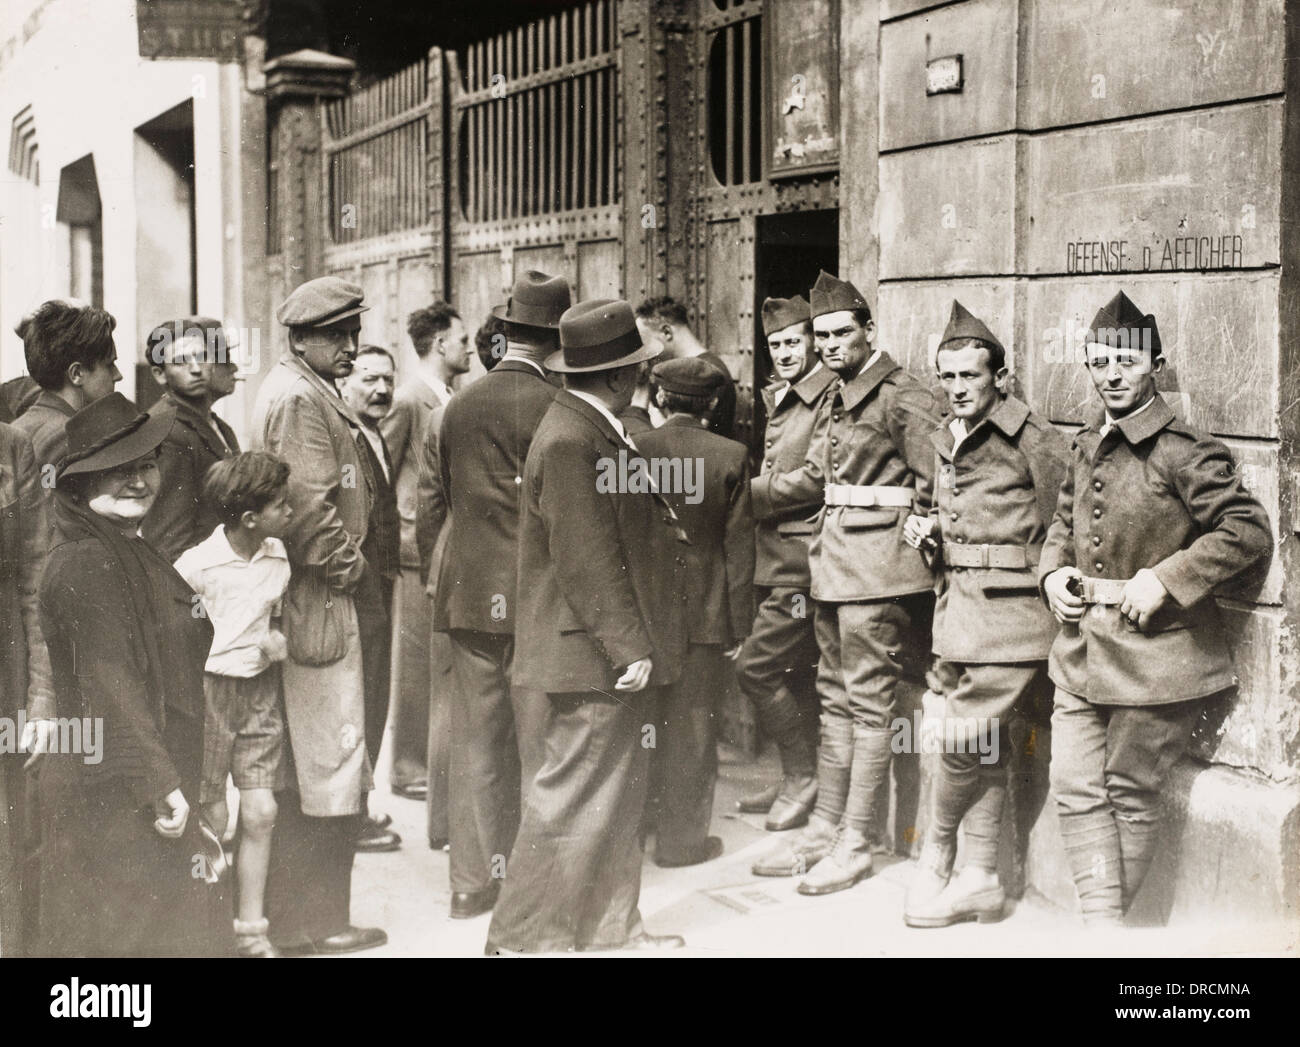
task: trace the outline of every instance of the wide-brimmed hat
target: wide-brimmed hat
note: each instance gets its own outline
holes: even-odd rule
[[[57,473],[57,478],[110,470],[131,462],[156,449],[168,434],[175,419],[165,414],[146,415],[121,393],[113,392],[75,413],[66,423],[68,451],[61,461]]]
[[[559,323],[561,350],[548,356],[544,365],[550,371],[562,373],[579,373],[615,369],[655,358],[661,354],[662,348],[645,347],[642,342],[631,305],[624,300],[594,299],[579,303],[564,312]]]
[[[571,304],[571,295],[568,281],[562,277],[553,277],[536,270],[528,270],[516,280],[507,303],[493,307],[492,315],[510,324],[554,330],[558,327],[561,317]]]

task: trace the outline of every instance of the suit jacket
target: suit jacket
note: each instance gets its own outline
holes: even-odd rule
[[[930,504],[934,457],[930,436],[943,412],[932,393],[884,352],[848,382],[839,379],[828,389],[820,410],[829,417],[809,451],[828,483],[913,488],[912,512],[926,513]],[[901,537],[909,510],[903,507],[836,507],[825,508],[810,547],[811,596],[826,603],[877,600],[931,590],[934,575],[918,550],[908,547]]]
[[[434,606],[434,628],[439,631],[462,629],[504,634],[514,633],[517,627],[516,564],[524,466],[535,431],[558,391],[526,362],[506,358],[491,371],[453,396],[445,411],[439,437],[439,467],[446,508],[452,519],[443,554]]]
[[[679,677],[686,644],[685,546],[670,505],[652,493],[598,490],[601,461],[616,460],[620,450],[634,453],[597,409],[567,391],[560,391],[539,426],[526,462],[523,484],[524,507],[519,530],[518,569],[519,614],[516,626],[514,682],[550,692],[613,691],[614,682],[628,664],[649,656],[652,660],[651,686],[672,683]]]
[[[400,558],[402,568],[420,567],[420,556],[416,537],[417,491],[419,480],[420,454],[431,413],[446,404],[430,385],[418,376],[406,381],[397,389],[390,412],[379,424],[395,470],[395,489],[400,526]]]
[[[628,406],[618,417],[628,435],[634,437],[641,433],[652,431],[654,426],[647,408],[636,406]]]
[[[358,443],[361,421],[335,391],[297,356],[287,353],[264,379],[256,400],[252,429],[254,447],[275,454],[290,464],[289,499],[295,515],[284,541],[296,575],[308,570],[321,576],[334,591],[351,592],[366,567],[360,548],[367,534],[375,480]]]
[[[1177,419],[1159,395],[1139,413],[1122,419],[1103,438],[1100,418],[1080,430],[1070,448],[1069,463],[1039,566],[1039,581],[1061,566],[1075,566],[1086,576],[1127,580],[1143,567],[1153,570],[1171,597],[1141,633],[1112,607],[1094,605],[1077,625],[1063,624],[1052,647],[1048,673],[1059,687],[1100,704],[1153,705],[1206,696],[1236,683],[1224,630],[1212,593],[1214,589],[1270,554],[1273,539],[1265,509],[1242,485],[1227,447]]]
[[[953,450],[954,436],[945,422],[931,435],[936,452],[935,504],[930,514],[938,526],[932,534],[940,541],[940,555],[957,544],[1013,545],[1025,549],[1029,565],[1022,569],[945,566],[934,619],[933,653],[956,663],[1018,663],[1046,659],[1057,632],[1057,622],[1038,597],[1036,564],[1053,517],[1067,456],[1066,438],[1019,400],[1008,395]]]
[[[17,428],[0,422],[0,715],[14,717],[24,705],[30,718],[47,718],[55,715],[50,664],[39,616],[39,588],[46,560],[48,536],[43,508],[44,496],[30,440]]]
[[[36,399],[12,424],[27,436],[31,442],[38,471],[56,464],[67,451],[66,422],[76,411],[60,395],[43,389]]]
[[[754,527],[749,486],[748,447],[711,432],[689,416],[674,415],[659,428],[639,435],[635,441],[643,457],[680,463],[683,478],[689,463],[693,484],[661,484],[660,489],[676,513],[691,543],[687,550],[687,638],[690,643],[732,647],[750,633],[755,615],[753,584],[755,558]]]
[[[445,409],[439,406],[431,412],[422,442],[418,449],[418,475],[415,535],[421,576],[431,597],[436,594],[438,575],[436,568],[440,564],[449,530],[445,497],[443,492],[440,465],[439,436]]]
[[[763,459],[759,474],[750,481],[754,515],[757,521],[755,583],[762,586],[809,588],[810,582],[808,547],[823,500],[825,482],[820,462],[807,456],[815,435],[829,424],[829,415],[818,412],[827,388],[835,381],[835,374],[822,365],[802,377],[776,404],[775,391],[770,387],[763,391],[767,417]]]
[[[172,427],[159,452],[160,492],[143,523],[142,534],[168,562],[174,563],[184,551],[206,539],[221,521],[203,501],[201,495],[203,479],[210,465],[239,452],[238,441],[230,426],[213,413],[210,425],[195,407],[176,398],[168,390],[148,413],[173,418]]]
[[[367,461],[368,467],[374,479],[374,497],[365,541],[361,548],[368,568],[377,572],[378,576],[390,581],[398,577],[400,561],[400,527],[398,505],[395,487],[387,478],[371,444],[364,434],[359,434],[358,445]],[[390,476],[395,474],[385,441],[380,433],[381,445]]]

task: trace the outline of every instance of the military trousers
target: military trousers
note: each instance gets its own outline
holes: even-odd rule
[[[780,746],[796,745],[802,740],[816,742],[819,717],[816,678],[819,650],[813,624],[814,604],[805,588],[775,587],[766,590],[758,607],[752,631],[745,641],[736,663],[737,681],[742,693],[752,702],[761,729]]]
[[[647,792],[650,750],[643,745],[643,726],[661,698],[655,688],[613,698],[594,692],[549,694],[552,710],[545,733],[544,761],[525,800],[522,821],[489,928],[488,947],[520,952],[549,952],[618,947],[642,931],[639,901],[642,862],[639,829]]]
[[[449,803],[450,880],[452,892],[483,892],[499,878],[519,826],[522,791],[528,787],[541,762],[546,717],[550,712],[543,693],[510,685],[514,643],[512,635],[456,630],[451,633],[453,687],[450,722]]]

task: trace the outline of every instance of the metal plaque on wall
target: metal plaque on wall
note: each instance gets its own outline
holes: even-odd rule
[[[142,58],[197,58],[236,61],[240,58],[243,6],[241,0],[137,0],[138,48]]]
[[[767,105],[768,135],[767,176],[772,179],[835,170],[839,162],[839,0],[771,0],[764,10],[768,79]]]

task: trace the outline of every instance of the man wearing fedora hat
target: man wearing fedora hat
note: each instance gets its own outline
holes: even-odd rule
[[[635,485],[601,484],[609,463],[636,451],[616,416],[631,402],[639,363],[658,354],[642,345],[630,305],[623,301],[593,300],[572,307],[559,321],[561,348],[546,366],[563,374],[566,381],[537,429],[522,479],[523,514],[520,529],[516,679],[547,692],[546,758],[527,795],[521,824],[489,931],[487,953],[678,947],[682,939],[646,935],[638,909],[642,856],[638,838],[646,791],[649,751],[643,744],[653,719],[658,689],[679,677],[686,644],[685,536],[670,505],[659,495]]]
[[[518,829],[521,795],[541,761],[542,722],[546,709],[543,696],[522,686],[511,688],[511,667],[519,618],[516,591],[517,544],[524,466],[535,431],[556,393],[542,364],[558,345],[558,322],[571,301],[567,280],[530,270],[516,280],[509,301],[492,312],[506,324],[507,349],[500,363],[490,372],[450,398],[439,427],[429,427],[427,451],[436,449],[441,495],[439,520],[425,519],[425,531],[436,535],[446,514],[451,520],[437,576],[432,627],[450,635],[453,685],[448,795],[452,918],[468,918],[489,910],[497,898],[502,868]]]
[[[273,943],[289,954],[349,952],[381,945],[388,939],[381,929],[352,927],[349,917],[351,874],[363,797],[372,787],[372,770],[366,747],[363,661],[354,598],[368,568],[363,552],[376,483],[358,441],[365,439],[360,418],[339,395],[334,382],[352,372],[364,306],[362,289],[330,275],[309,281],[296,288],[277,310],[277,319],[288,328],[289,349],[263,381],[256,402],[252,431],[254,447],[272,452],[290,464],[289,497],[294,519],[284,539],[293,573],[284,603],[284,630],[291,655],[282,668],[285,708],[295,789],[280,796],[266,900]]]

